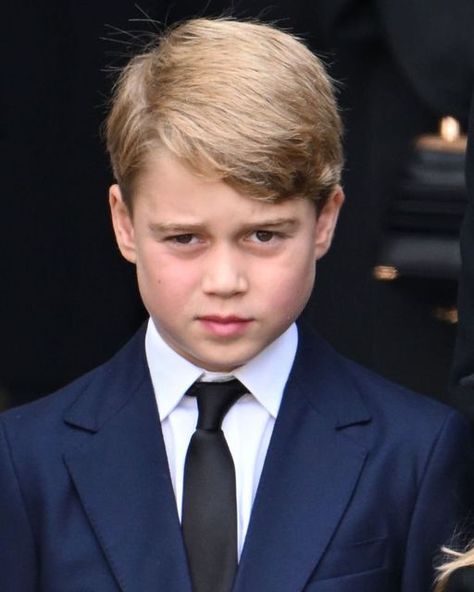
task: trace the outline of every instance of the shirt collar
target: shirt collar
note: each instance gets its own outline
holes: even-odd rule
[[[262,406],[264,406],[273,418],[277,416],[284,390],[287,381],[295,358],[298,341],[297,325],[293,323],[285,332],[246,364],[235,370],[232,374],[242,382]]]
[[[161,422],[172,412],[192,384],[203,376],[207,379],[224,380],[228,378],[229,374],[211,373],[207,372],[188,361],[170,347],[163,339],[150,318],[148,322],[145,340],[146,357],[157,402]],[[283,393],[295,357],[298,340],[298,332],[294,322],[288,329],[254,358],[244,365],[232,372],[232,376],[240,380],[257,401],[276,419]]]

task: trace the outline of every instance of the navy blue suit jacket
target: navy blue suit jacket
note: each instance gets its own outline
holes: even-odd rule
[[[415,396],[340,357],[324,342],[303,332],[268,451],[234,588],[235,592],[428,592],[433,578],[433,557],[463,518],[471,493],[465,475],[472,451],[468,429],[457,413],[434,401]],[[27,406],[11,410],[0,417],[0,592],[191,592],[182,539],[155,400],[144,352],[143,329],[110,361],[59,392]]]

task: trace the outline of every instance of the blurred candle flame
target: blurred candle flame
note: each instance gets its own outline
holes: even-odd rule
[[[386,265],[378,265],[373,268],[373,276],[376,280],[383,281],[392,281],[398,278],[399,274],[397,267]]]
[[[441,119],[440,126],[440,135],[443,140],[449,143],[456,141],[460,136],[460,125],[458,121],[454,118],[450,116],[446,116]]]
[[[440,306],[434,309],[434,315],[436,319],[442,322],[453,325],[458,323],[458,310],[455,306],[445,307]]]

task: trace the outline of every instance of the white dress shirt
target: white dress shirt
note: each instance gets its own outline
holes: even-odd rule
[[[186,360],[165,343],[150,318],[148,324],[145,341],[146,356],[157,403],[176,502],[180,521],[182,510],[183,482],[185,458],[189,442],[195,430],[198,415],[196,398],[183,396],[196,380],[217,381],[236,377],[250,392],[243,396],[233,405],[224,418],[222,428],[233,458],[236,474],[238,553],[240,557],[249,523],[251,511],[262,469],[284,389],[295,357],[298,339],[296,324],[292,324],[282,335],[248,363],[229,374],[207,372]]]

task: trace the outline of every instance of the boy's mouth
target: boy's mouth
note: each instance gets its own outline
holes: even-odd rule
[[[226,316],[212,315],[206,315],[204,316],[198,317],[198,319],[206,331],[218,336],[225,337],[235,336],[244,332],[253,319],[240,317],[233,315]]]

